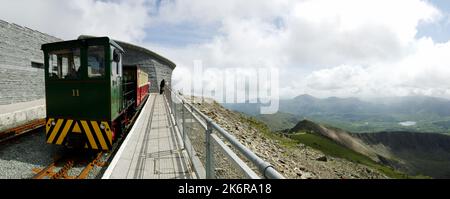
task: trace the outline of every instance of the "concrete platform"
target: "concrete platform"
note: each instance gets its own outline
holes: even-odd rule
[[[0,105],[0,132],[8,129],[13,128],[36,119],[41,119],[46,117],[45,102],[44,98],[43,99],[31,101],[5,105]]]
[[[182,151],[175,129],[172,125],[171,118],[164,96],[152,93],[148,99],[134,125],[103,176],[102,179],[184,179],[192,177],[192,173],[189,169],[188,164],[188,159]]]

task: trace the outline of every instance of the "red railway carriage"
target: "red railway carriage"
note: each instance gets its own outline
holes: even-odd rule
[[[142,67],[138,65],[131,65],[129,66],[124,66],[124,100],[128,106],[139,107],[149,94],[150,83],[148,77],[148,75]]]
[[[138,67],[137,70],[137,76],[136,74],[137,80],[137,84],[136,91],[137,89],[136,98],[136,105],[138,106],[142,105],[141,104],[145,99],[148,95],[150,86],[150,83],[148,79],[148,74],[144,71]]]

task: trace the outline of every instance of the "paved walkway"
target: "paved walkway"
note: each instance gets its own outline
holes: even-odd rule
[[[16,127],[33,120],[45,118],[46,115],[45,110],[45,102],[44,98],[39,100],[31,101],[5,105],[0,105],[0,132],[4,131],[8,129]]]
[[[4,105],[0,105],[0,114],[10,113],[18,111],[21,111],[32,108],[45,107],[45,101],[44,99],[40,99],[38,100],[30,101],[26,102],[22,102],[11,104]]]
[[[148,99],[141,113],[126,139],[117,153],[115,157],[106,171],[103,177],[105,179],[111,178],[112,179],[118,178],[123,179],[160,179],[191,178],[191,172],[188,171],[187,163],[181,151],[181,146],[178,141],[176,133],[172,125],[169,111],[165,100],[162,95],[152,93]]]

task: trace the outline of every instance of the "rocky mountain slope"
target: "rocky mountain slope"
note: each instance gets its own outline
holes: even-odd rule
[[[226,109],[219,104],[212,100],[207,100],[200,103],[193,103],[196,107],[211,118],[217,123],[232,134],[242,143],[262,158],[272,164],[281,173],[288,178],[302,178],[300,179],[315,178],[339,179],[346,178],[361,178],[365,179],[378,178],[388,178],[385,174],[368,166],[340,158],[329,156],[320,151],[289,138],[278,134],[272,134],[265,124],[256,120],[236,112]]]
[[[295,126],[291,129],[287,131],[292,132],[299,132],[299,131],[303,132],[314,133],[319,135],[330,139],[337,143],[342,145],[354,151],[362,154],[368,157],[377,162],[380,162],[378,155],[367,145],[359,139],[352,136],[345,131],[337,128],[327,127],[323,125],[317,124],[308,120],[302,120]]]

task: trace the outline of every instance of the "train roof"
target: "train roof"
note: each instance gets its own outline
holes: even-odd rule
[[[124,52],[123,48],[113,40],[108,37],[88,37],[90,38],[85,37],[87,38],[79,38],[76,40],[72,40],[56,42],[44,44],[41,47],[42,50],[48,50],[64,48],[75,46],[80,46],[85,43],[89,44],[104,43],[109,43],[123,52]]]

